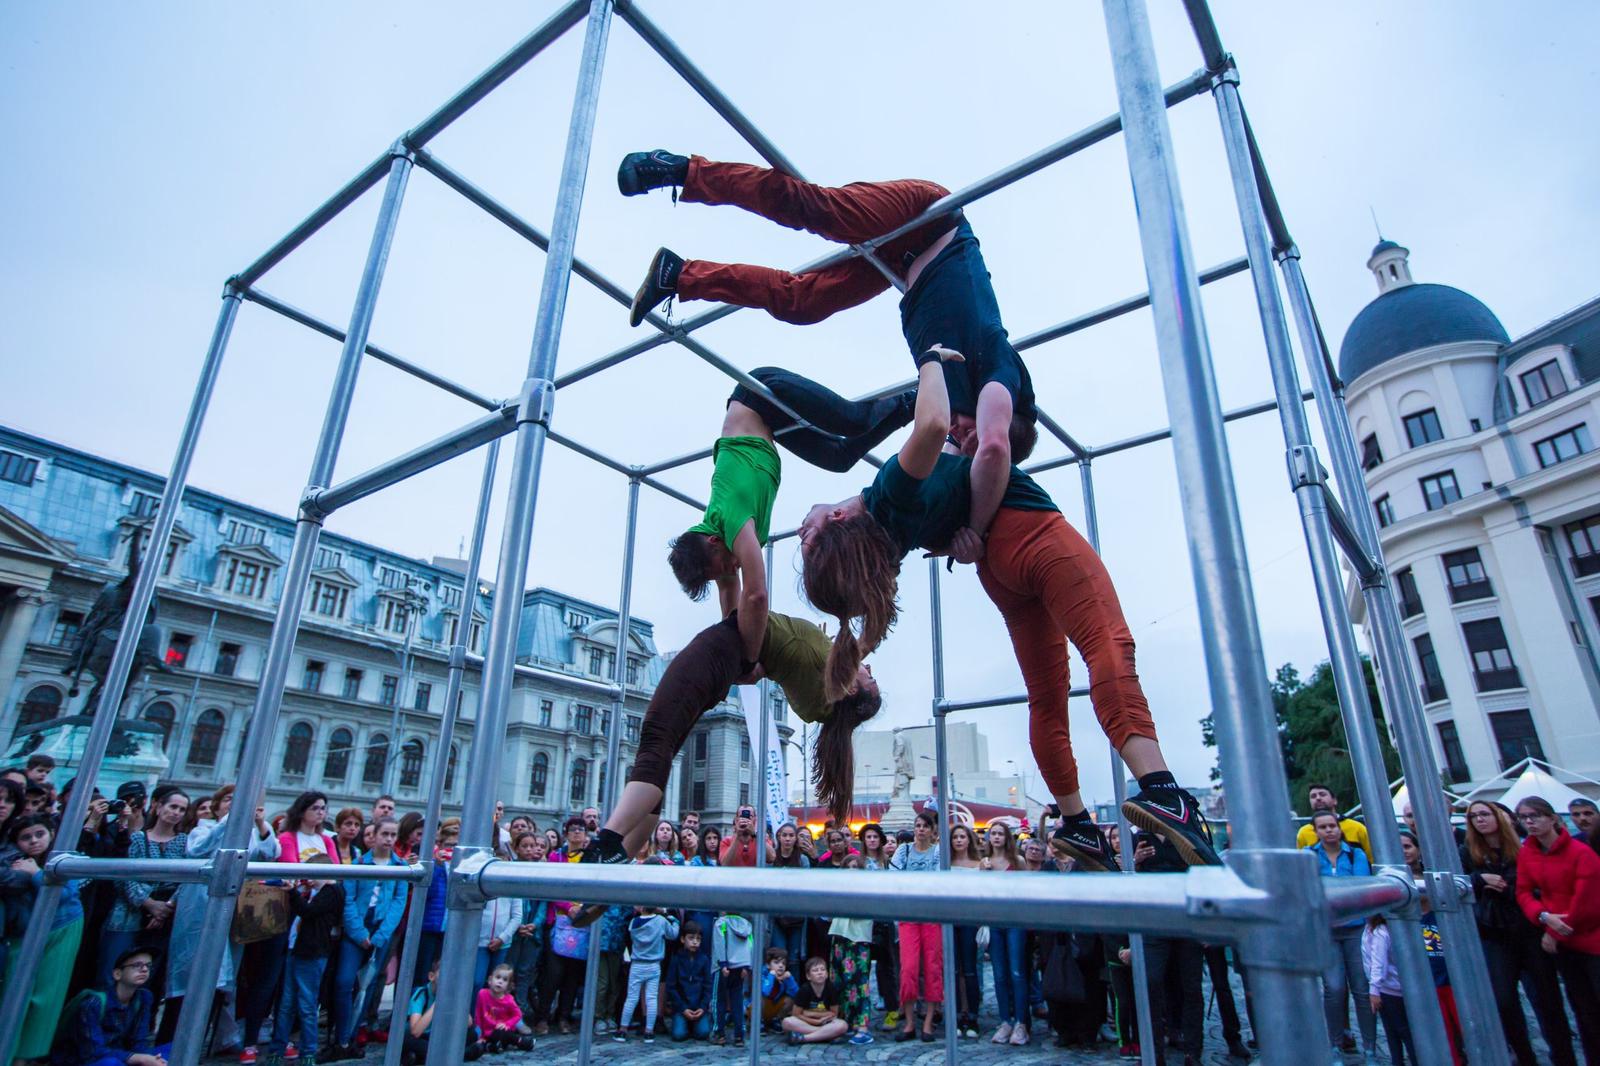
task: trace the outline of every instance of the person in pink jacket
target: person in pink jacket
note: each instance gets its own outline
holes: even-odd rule
[[[477,1041],[473,1049],[480,1054],[504,1050],[532,1050],[535,1042],[523,1020],[521,1010],[511,992],[513,968],[505,964],[496,965],[488,974],[486,984],[478,990],[474,1001],[473,1024],[477,1032]]]
[[[1526,917],[1543,929],[1542,948],[1553,956],[1576,1021],[1586,1061],[1600,1063],[1600,857],[1571,838],[1550,803],[1541,797],[1529,796],[1517,805],[1516,814],[1529,835],[1517,854],[1516,899]]]

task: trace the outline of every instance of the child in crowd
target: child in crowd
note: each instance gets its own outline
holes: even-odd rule
[[[766,969],[762,979],[762,1022],[768,1029],[777,1028],[783,1019],[788,1017],[794,1007],[794,998],[798,993],[798,984],[793,975],[789,973],[787,953],[782,947],[775,946],[767,948],[764,958]]]
[[[504,1050],[531,1050],[535,1044],[530,1029],[523,1023],[521,1010],[510,990],[514,971],[510,965],[502,963],[493,967],[487,977],[486,985],[477,992],[474,1003],[473,1024],[476,1031],[476,1043],[479,1054]]]
[[[678,949],[668,964],[666,983],[671,1036],[674,1042],[681,1042],[690,1038],[706,1039],[711,1031],[710,1011],[712,1003],[712,967],[708,952],[701,951],[702,929],[696,921],[687,920],[682,924]]]
[[[667,941],[678,938],[679,922],[656,907],[636,907],[636,915],[629,925],[628,932],[632,942],[632,960],[628,975],[627,991],[620,1022],[613,1037],[617,1042],[623,1042],[642,994],[645,1008],[644,1043],[653,1043],[658,1013],[658,1001],[662,961],[665,957]]]
[[[873,930],[873,920],[834,917],[829,927],[832,959],[831,975],[842,996],[843,1022],[856,1030],[849,1042],[857,1046],[874,1042],[869,1027],[871,998],[869,984]],[[841,867],[848,870],[865,870],[865,864],[861,855],[853,851],[844,858]]]
[[[435,957],[430,966],[427,982],[413,992],[407,1011],[407,1026],[402,1052],[402,1066],[422,1066],[427,1057],[436,1002],[440,960]],[[463,1061],[474,1061],[482,1056],[484,1050],[469,1029]]]
[[[726,1043],[723,1030],[731,1026],[733,1030],[733,1046],[742,1047],[745,1041],[745,991],[752,967],[752,926],[748,919],[736,914],[728,914],[717,919],[713,933],[712,958],[719,970],[719,985],[720,1015],[711,1039],[712,1044]]]
[[[293,918],[289,933],[289,951],[284,965],[282,990],[273,1032],[274,1041],[282,1047],[282,1058],[287,1062],[297,1061],[303,1056],[309,1061],[314,1060],[317,1047],[322,978],[335,944],[335,937],[344,911],[344,892],[340,883],[324,878],[303,879],[288,895],[288,904]],[[331,865],[334,859],[326,852],[306,857],[305,865]],[[297,1045],[292,1039],[297,1024],[302,1041]]]
[[[49,1057],[53,1066],[166,1066],[165,1049],[151,1046],[152,993],[145,987],[152,971],[153,954],[147,949],[135,948],[122,952],[113,963],[111,987],[105,991],[85,989],[65,1005]]]
[[[799,986],[795,1010],[782,1024],[791,1045],[831,1042],[849,1031],[850,1026],[840,1015],[841,997],[837,986],[829,979],[827,962],[819,957],[811,957],[806,964],[806,981]]]
[[[1404,1006],[1403,992],[1396,967],[1391,957],[1391,939],[1384,915],[1376,914],[1369,918],[1362,933],[1361,948],[1373,1012],[1382,1020],[1394,1066],[1405,1066],[1406,1061],[1418,1062]]]

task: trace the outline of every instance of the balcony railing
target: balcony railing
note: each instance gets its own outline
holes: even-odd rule
[[[1452,603],[1459,603],[1488,598],[1494,595],[1492,584],[1487,580],[1482,580],[1450,585],[1449,589]]]
[[[1419,687],[1424,704],[1429,704],[1446,700],[1448,695],[1442,680],[1438,681],[1425,681],[1419,684]]]
[[[1519,670],[1514,667],[1499,670],[1475,672],[1475,679],[1477,692],[1487,692],[1518,688],[1522,687]]]

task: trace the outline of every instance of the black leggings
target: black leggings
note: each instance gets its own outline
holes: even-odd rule
[[[647,783],[665,791],[674,760],[698,719],[725,698],[733,681],[739,677],[744,648],[735,613],[699,633],[673,659],[657,685],[641,727],[639,746],[628,780]]]
[[[848,472],[867,452],[913,419],[916,388],[872,401],[851,401],[798,374],[776,367],[758,367],[749,373],[810,425],[803,426],[766,398],[739,384],[729,398],[753,409],[767,421],[777,443],[809,463],[833,472]]]

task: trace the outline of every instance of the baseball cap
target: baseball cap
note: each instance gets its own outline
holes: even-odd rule
[[[146,796],[146,788],[142,781],[133,780],[125,782],[118,787],[116,794],[117,798],[127,801],[136,799],[143,800]]]

